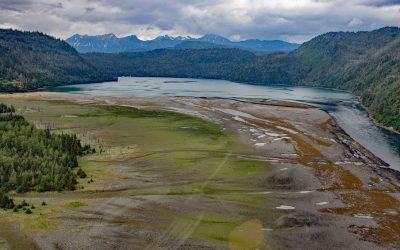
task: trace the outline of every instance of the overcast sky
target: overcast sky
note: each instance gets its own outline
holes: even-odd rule
[[[97,35],[95,34],[113,33],[119,36],[134,34],[145,40],[161,35],[199,36],[208,33],[219,34],[236,40],[252,38],[267,39],[281,39],[293,42],[303,42],[319,34],[330,31],[347,31],[370,30],[386,26],[400,26],[400,0],[228,0],[128,0],[122,1],[102,0],[0,0],[0,28],[15,28],[25,30],[38,30],[64,39],[76,33]]]

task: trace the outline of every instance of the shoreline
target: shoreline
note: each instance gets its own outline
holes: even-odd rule
[[[113,146],[120,150],[122,144],[129,148],[121,152],[122,156],[101,161],[117,173],[104,180],[107,187],[100,196],[87,195],[85,210],[91,213],[101,206],[108,212],[100,215],[99,225],[120,232],[128,230],[138,236],[134,239],[146,246],[150,242],[136,233],[147,229],[147,225],[114,224],[115,208],[120,212],[121,218],[153,218],[158,215],[159,220],[149,220],[154,237],[149,240],[157,244],[158,236],[166,233],[153,228],[161,221],[165,220],[164,213],[149,214],[146,210],[131,210],[130,202],[108,207],[104,205],[119,199],[126,199],[127,192],[115,193],[110,198],[107,190],[112,193],[116,183],[119,189],[125,187],[132,194],[139,194],[144,208],[156,204],[157,211],[164,211],[163,203],[178,210],[178,219],[189,210],[192,214],[194,202],[196,208],[212,214],[224,211],[237,211],[231,196],[247,194],[246,204],[256,198],[254,206],[247,206],[249,215],[238,224],[256,218],[266,244],[272,240],[284,248],[294,248],[299,247],[311,249],[334,244],[344,247],[369,249],[395,244],[398,238],[395,234],[388,244],[373,234],[364,240],[362,231],[353,230],[354,224],[392,235],[399,225],[390,223],[394,219],[384,211],[388,209],[398,210],[399,175],[387,168],[382,168],[378,158],[347,134],[326,111],[294,102],[268,100],[185,97],[130,98],[49,92],[23,94],[0,95],[0,101],[16,102],[23,114],[25,107],[36,106],[34,114],[29,110],[25,113],[32,120],[40,121],[48,119],[73,130],[80,130],[80,115],[97,106],[120,106],[151,110],[170,111],[190,116],[207,122],[234,138],[237,143],[246,147],[246,151],[220,151],[231,160],[228,165],[216,163],[221,167],[227,166],[222,172],[204,176],[208,185],[215,189],[215,193],[193,192],[192,187],[186,191],[186,181],[191,182],[204,177],[192,173],[208,170],[195,166],[185,174],[184,168],[178,167],[180,175],[175,175],[177,170],[169,159],[179,160],[179,154],[188,150],[196,157],[183,161],[183,167],[204,159],[207,166],[210,155],[204,158],[205,151],[187,147],[187,141],[182,141],[177,151],[170,151],[171,143],[157,143],[157,148],[140,146],[156,141],[152,132],[160,129],[159,120],[151,126],[135,127],[142,121],[112,116],[114,126],[95,117],[86,116],[84,133],[96,134],[100,142],[111,140],[108,133],[112,134]],[[44,246],[54,241],[64,244],[72,239],[96,237],[95,246],[101,246],[107,242],[129,243],[126,238],[110,237],[108,231],[81,231],[75,229],[81,226],[90,227],[83,219],[70,227],[60,227],[39,233],[27,232],[39,245]],[[157,153],[159,145],[167,145],[168,157],[154,158],[137,158],[137,153],[145,149]],[[243,163],[253,161],[268,164],[268,168],[253,176],[246,177],[251,169],[242,172]],[[198,125],[184,121],[171,131],[199,136]],[[59,221],[64,221],[66,225],[71,225],[67,215],[82,217],[81,210],[64,206]],[[198,241],[194,238],[185,238],[186,245],[217,246],[214,241]],[[39,197],[50,204],[51,198],[64,202],[67,196],[44,193]],[[153,192],[149,183],[165,186],[165,181],[171,181],[171,190]],[[316,232],[323,233],[328,237],[300,241],[300,239],[310,239]],[[128,133],[138,133],[128,145],[125,141]],[[260,211],[276,213],[275,217],[258,216]],[[219,221],[213,223],[208,220],[207,229],[221,226]],[[20,196],[28,200],[36,197],[34,193]],[[78,190],[68,195],[82,199]],[[151,140],[141,138],[150,129]],[[235,168],[229,167],[236,158],[240,164]],[[184,202],[194,195],[198,198],[190,203]],[[223,183],[233,183],[230,187],[221,188]],[[78,249],[82,241],[74,241]],[[227,174],[230,181],[221,181]],[[66,114],[76,116],[65,119]],[[248,183],[255,184],[247,190]],[[227,197],[227,202],[218,199]],[[126,130],[120,129],[128,123]],[[262,179],[255,177],[263,173]],[[94,182],[101,184],[100,178]],[[132,159],[125,162],[120,159]],[[172,240],[169,246],[175,246]],[[212,146],[207,144],[205,150]],[[288,207],[292,210],[281,210]],[[266,232],[262,228],[271,229]]]
[[[357,100],[359,105],[365,110],[368,115],[369,119],[374,123],[374,125],[378,127],[386,130],[400,137],[400,131],[398,131],[392,127],[389,127],[384,125],[380,123],[373,117],[372,113],[369,108],[365,106],[362,102],[360,97],[355,95],[353,96],[355,96]]]
[[[358,102],[363,109],[367,112],[368,116],[374,124],[374,125],[378,127],[389,131],[399,136],[400,136],[400,131],[398,131],[392,127],[389,127],[384,125],[380,123],[375,119],[373,117],[372,113],[362,102],[360,97],[356,95],[352,92],[348,90],[339,89],[335,88],[323,87],[316,87],[304,85],[270,85],[260,84],[252,82],[244,82],[232,81],[232,82],[246,85],[265,86],[269,86],[274,87],[272,86],[283,87],[299,87],[312,88],[338,91],[348,93],[357,99]],[[160,76],[156,76],[159,77],[172,78],[187,79],[185,78],[197,80],[195,79],[204,80],[221,80],[230,81],[232,80],[226,79],[216,79],[202,78],[182,77]],[[94,82],[93,83],[104,83],[116,81],[118,82],[118,79],[124,77],[133,77],[131,76],[120,76],[113,80]],[[43,91],[49,91],[51,90],[45,88]],[[75,83],[78,84],[89,84],[87,83]],[[144,77],[148,77],[150,76],[146,76]],[[60,85],[58,86],[62,86],[64,85]],[[73,84],[68,84],[71,85]],[[36,91],[31,91],[34,92]]]
[[[176,98],[201,99],[208,100],[217,99],[247,103],[257,105],[261,105],[281,107],[299,108],[301,109],[306,108],[317,109],[322,111],[334,121],[334,125],[338,127],[339,133],[345,135],[358,148],[360,148],[375,164],[380,165],[380,168],[384,170],[388,170],[393,173],[396,173],[396,177],[400,180],[400,171],[390,167],[390,165],[383,159],[372,152],[355,139],[342,128],[335,118],[328,111],[305,102],[299,102],[288,100],[278,100],[262,98],[246,98],[224,97],[203,97],[181,96],[160,96],[157,98]],[[77,94],[65,92],[37,91],[33,92],[29,92],[28,95],[37,93],[38,94],[45,94],[45,99],[49,93],[57,99],[67,97],[67,99],[74,100],[73,95],[80,95],[85,98],[79,98],[83,102],[90,100],[97,102],[101,102],[102,98],[108,99],[112,99],[114,103],[110,103],[107,99],[105,104],[112,106],[131,106],[122,104],[127,97],[105,96],[98,96],[90,94]],[[24,95],[24,93],[0,93],[0,97],[2,95]],[[136,99],[147,100],[151,100],[158,97],[136,97]],[[375,126],[382,127],[377,125],[368,112],[369,117],[374,123]],[[342,141],[341,143],[349,146],[347,142]],[[359,105],[363,107],[360,101],[358,101]],[[337,132],[331,131],[333,133]]]
[[[230,81],[234,83],[242,84],[247,85],[261,86],[274,87],[274,86],[279,87],[299,87],[320,89],[331,90],[343,92],[347,93],[353,96],[357,100],[359,105],[367,112],[369,118],[373,123],[377,127],[384,129],[400,137],[400,132],[392,127],[385,126],[379,122],[373,117],[372,113],[362,102],[361,98],[352,92],[348,90],[327,87],[319,86],[295,85],[267,85],[262,83],[248,82],[233,81],[228,79],[201,78],[197,77],[188,77],[166,76],[119,76],[112,79],[105,80],[101,81],[95,81],[65,84],[63,84],[51,87],[43,87],[32,90],[21,91],[9,92],[0,92],[0,94],[12,94],[23,93],[46,92],[54,92],[50,90],[57,87],[72,85],[86,84],[95,83],[101,83],[118,82],[118,78],[141,77],[156,77],[169,78],[173,79],[175,78],[182,79],[205,80],[213,80]],[[294,101],[288,100],[290,102]]]
[[[249,98],[227,97],[209,97],[205,96],[201,97],[183,96],[157,96],[160,98],[168,97],[185,98],[190,98],[211,99],[216,98],[228,100],[232,100],[239,101],[243,100],[246,102],[254,101],[253,104],[268,105],[273,105],[285,107],[291,106],[293,107],[298,106],[302,108],[306,107],[318,109],[322,110],[325,113],[332,119],[334,120],[337,125],[342,131],[347,136],[352,140],[358,144],[372,155],[378,159],[382,162],[382,168],[386,169],[387,168],[393,170],[397,173],[400,173],[400,171],[390,167],[390,164],[380,157],[376,155],[363,145],[355,139],[342,128],[336,120],[329,112],[322,108],[318,107],[306,102],[289,100],[279,100],[264,98]],[[45,94],[50,93],[55,96],[60,95],[78,95],[89,96],[90,99],[97,99],[100,97],[92,94],[84,94],[64,92],[54,92],[47,90],[43,90],[41,91],[26,92],[10,93],[0,93],[0,95],[10,95],[19,94],[24,95],[24,93],[30,94],[41,93]],[[356,96],[350,92],[347,93],[351,94],[357,100],[357,104],[366,111],[368,115],[368,119],[372,121],[373,125],[386,130],[392,133],[396,136],[400,136],[400,132],[393,130],[378,123],[372,116],[369,111],[361,102],[358,96]],[[120,99],[124,99],[127,97],[109,96],[101,96],[107,98],[111,98],[116,100]],[[140,99],[151,99],[156,96],[150,97],[134,97]],[[118,100],[115,105],[119,106]],[[287,103],[283,106],[282,103]]]
[[[243,82],[231,81],[242,84],[246,84],[258,86],[268,86],[289,87],[299,87],[312,88],[330,90],[338,91],[347,93],[351,95],[356,99],[357,99],[358,103],[367,113],[369,118],[374,124],[376,126],[380,128],[384,129],[397,135],[400,136],[400,131],[397,130],[392,127],[389,127],[384,125],[379,122],[373,117],[372,113],[362,102],[361,98],[352,92],[348,90],[334,88],[324,87],[318,87],[303,85],[270,85],[260,84],[252,82]]]

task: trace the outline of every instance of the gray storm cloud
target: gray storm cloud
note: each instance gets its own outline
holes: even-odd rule
[[[363,2],[365,3],[364,4],[368,5],[377,6],[389,6],[398,5],[400,4],[400,0],[367,0]]]
[[[214,33],[237,39],[239,38],[282,39],[291,41],[302,42],[323,32],[345,30],[349,31],[364,30],[369,30],[385,26],[400,26],[400,0],[301,0],[297,1],[289,0],[232,0],[228,1],[218,0],[205,0],[201,1],[187,0],[134,0],[128,1],[96,0],[69,0],[65,1],[49,0],[0,0],[0,27],[42,31],[58,37],[65,38],[75,33],[86,34],[93,34],[114,33],[118,35],[135,34],[142,38],[146,39],[165,34],[198,36],[208,33]]]

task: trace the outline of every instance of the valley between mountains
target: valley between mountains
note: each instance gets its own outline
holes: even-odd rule
[[[372,31],[346,32],[330,32],[315,37],[297,48],[284,49],[272,46],[267,54],[243,48],[237,44],[233,45],[228,40],[213,36],[206,36],[189,44],[181,44],[176,47],[152,47],[138,51],[124,50],[118,53],[100,53],[95,51],[91,53],[78,53],[80,42],[73,42],[74,48],[66,42],[38,32],[25,32],[4,29],[0,29],[0,92],[13,92],[30,91],[62,85],[111,81],[123,76],[222,79],[245,83],[261,85],[307,86],[339,89],[349,91],[358,97],[363,105],[369,110],[372,117],[380,124],[395,131],[400,131],[400,27],[385,27]],[[257,41],[247,40],[242,42],[253,46]],[[119,48],[119,44],[107,43],[107,46]],[[217,43],[203,44],[212,40]],[[221,46],[228,42],[229,46]],[[165,38],[174,42],[171,38]]]

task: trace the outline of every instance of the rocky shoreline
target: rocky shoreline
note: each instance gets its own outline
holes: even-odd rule
[[[367,112],[368,116],[375,125],[383,129],[385,129],[399,136],[400,136],[400,131],[398,131],[392,127],[389,127],[384,125],[379,122],[374,118],[372,113],[369,108],[365,106],[362,102],[361,98],[357,96],[355,96],[358,101],[358,102],[363,109]]]

